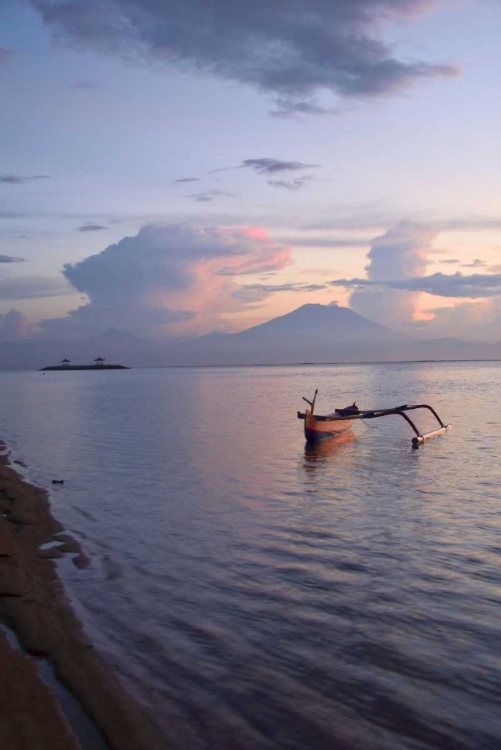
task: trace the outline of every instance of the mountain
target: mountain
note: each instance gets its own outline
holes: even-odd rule
[[[387,359],[394,349],[410,342],[411,338],[386,328],[364,318],[348,308],[315,304],[306,304],[292,312],[240,332],[216,339],[210,336],[185,342],[171,348],[169,353],[174,363],[207,364],[259,364],[349,361],[353,359]]]
[[[118,329],[111,329],[84,342],[38,341],[0,344],[0,369],[36,369],[58,363],[64,356],[76,363],[88,363],[98,356],[105,358],[108,363],[118,363],[130,366],[153,365],[223,365],[395,361],[444,360],[448,359],[501,360],[501,342],[494,344],[464,341],[452,338],[428,340],[415,339],[377,324],[344,307],[307,304],[287,314],[234,334],[212,333],[205,336],[182,341],[150,342]]]
[[[367,319],[348,308],[329,305],[307,304],[287,314],[234,334],[214,334],[169,346],[163,361],[170,364],[197,365],[311,363],[441,360],[450,359],[501,359],[501,344],[490,344],[482,342],[470,342],[452,338],[431,340],[421,340],[392,330]]]

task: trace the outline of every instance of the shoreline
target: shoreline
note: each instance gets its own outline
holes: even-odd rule
[[[14,469],[7,454],[0,455],[0,624],[13,631],[23,650],[16,649],[7,636],[4,628],[0,626],[0,673],[9,677],[0,681],[0,734],[6,746],[18,750],[36,748],[40,750],[77,750],[82,746],[71,729],[55,692],[42,677],[37,666],[40,657],[52,665],[56,678],[75,699],[103,737],[105,746],[111,750],[165,750],[167,741],[148,714],[127,692],[90,643],[67,597],[56,569],[55,558],[74,553],[73,562],[77,567],[85,567],[90,562],[78,545],[51,514],[47,492],[23,480]],[[40,547],[50,542],[55,544],[47,550]],[[0,451],[9,447],[0,441]]]

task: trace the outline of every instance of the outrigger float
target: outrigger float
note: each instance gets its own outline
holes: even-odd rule
[[[333,413],[322,416],[314,413],[316,399],[318,392],[317,388],[312,401],[302,397],[305,402],[311,407],[304,412],[297,411],[297,418],[304,421],[304,432],[307,443],[314,444],[324,440],[334,438],[350,430],[356,420],[369,420],[392,415],[399,415],[409,424],[415,434],[412,440],[412,445],[415,449],[422,443],[431,438],[445,433],[452,425],[444,424],[435,410],[427,404],[405,405],[391,408],[366,410],[359,409],[355,403],[346,408],[336,409]],[[425,409],[432,413],[440,426],[432,431],[425,433],[421,433],[407,412],[419,409]]]

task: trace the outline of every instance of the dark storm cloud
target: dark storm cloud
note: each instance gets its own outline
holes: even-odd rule
[[[49,179],[49,175],[44,175],[22,176],[14,174],[10,174],[2,173],[0,176],[0,184],[18,185],[26,182],[40,180],[45,179]]]
[[[0,263],[10,263],[25,262],[25,259],[17,257],[15,257],[4,255],[0,255]]]
[[[78,227],[76,231],[83,232],[93,232],[100,231],[109,229],[106,226],[90,222],[85,224]]]
[[[451,275],[437,273],[427,276],[404,279],[390,280],[376,280],[355,278],[351,279],[340,279],[329,282],[329,285],[355,289],[367,287],[383,288],[416,292],[425,292],[431,295],[454,298],[478,298],[493,297],[501,294],[501,273],[495,274],[479,274],[465,275],[458,273]]]
[[[240,3],[233,0],[214,0],[204,3],[199,0],[27,0],[42,16],[58,37],[82,47],[97,47],[108,53],[130,56],[135,53],[185,70],[204,71],[223,79],[234,80],[272,91],[288,99],[296,98],[302,101],[320,89],[327,89],[343,97],[366,97],[389,94],[405,89],[418,80],[453,75],[458,71],[448,64],[398,59],[384,40],[385,23],[410,19],[433,8],[431,0],[257,0],[251,3]]]
[[[0,65],[6,65],[10,63],[14,58],[16,53],[11,48],[0,47]]]

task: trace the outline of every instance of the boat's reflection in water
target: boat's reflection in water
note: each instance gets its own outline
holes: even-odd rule
[[[350,430],[336,437],[322,440],[315,444],[306,443],[304,450],[305,469],[312,470],[318,466],[324,464],[331,459],[345,453],[346,446],[353,444],[356,440],[356,434]]]

